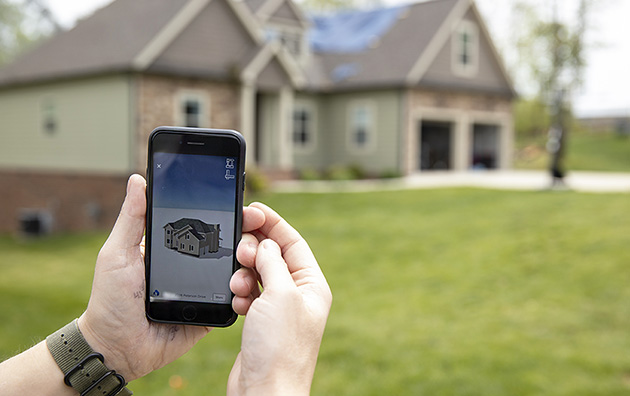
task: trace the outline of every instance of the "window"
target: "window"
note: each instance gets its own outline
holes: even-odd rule
[[[286,47],[289,52],[296,56],[301,54],[301,42],[302,40],[300,34],[294,34],[287,32],[281,33],[280,39],[281,43]]]
[[[193,99],[187,99],[183,104],[184,121],[185,126],[190,127],[200,127],[201,123],[200,116],[201,116],[200,103]]]
[[[189,251],[193,252],[192,251],[194,250],[193,245],[189,245]]]
[[[54,135],[58,130],[57,112],[54,100],[51,98],[44,98],[41,102],[40,107],[41,121],[41,125],[43,133],[47,135]]]
[[[190,234],[186,234],[186,240],[190,240]]]
[[[375,127],[375,114],[374,105],[369,102],[359,102],[350,106],[350,110],[349,121],[350,125],[349,132],[349,146],[353,149],[363,151],[371,149],[375,146],[374,125]]]
[[[479,37],[478,28],[472,21],[463,21],[455,31],[452,44],[453,50],[453,72],[459,76],[470,77],[476,75],[478,68]]]
[[[297,103],[293,112],[293,139],[294,147],[298,150],[307,151],[313,149],[315,146],[315,121],[314,108],[307,104],[301,103]]]
[[[267,27],[265,32],[267,41],[277,41],[281,43],[289,52],[295,56],[298,56],[302,54],[302,33],[298,30],[288,28],[274,27]]]
[[[175,118],[178,125],[188,127],[209,127],[209,100],[207,94],[201,91],[184,91],[179,93],[176,102]]]

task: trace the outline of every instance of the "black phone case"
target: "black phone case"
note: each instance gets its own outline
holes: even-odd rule
[[[195,137],[194,135],[224,137],[237,140],[240,149],[238,169],[242,170],[236,174],[236,196],[234,256],[232,274],[241,266],[236,259],[236,249],[241,239],[243,206],[246,144],[241,134],[233,130],[193,128],[163,126],[153,130],[149,137],[147,168],[147,206],[145,252],[145,277],[146,281],[145,308],[147,318],[152,321],[162,323],[219,327],[227,327],[233,324],[238,316],[232,309],[231,304],[219,304],[211,303],[172,301],[165,303],[150,302],[150,270],[151,266],[150,259],[150,252],[152,240],[150,236],[152,219],[152,204],[153,200],[152,193],[153,169],[152,159],[154,138],[160,134],[178,134]],[[198,309],[203,310],[200,316]],[[229,306],[229,312],[224,308]],[[230,302],[234,296],[232,292]],[[194,310],[195,315],[189,313]],[[188,320],[192,315],[193,319]]]

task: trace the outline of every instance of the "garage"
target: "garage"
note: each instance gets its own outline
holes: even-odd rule
[[[500,130],[499,125],[474,123],[472,127],[472,151],[470,167],[473,169],[497,169],[499,166],[499,135]]]
[[[419,162],[421,171],[434,170],[448,170],[452,169],[452,164],[451,155],[453,123],[440,121],[422,121],[420,125],[420,160]]]

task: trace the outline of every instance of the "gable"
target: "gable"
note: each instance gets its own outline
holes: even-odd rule
[[[245,0],[244,2],[251,10],[251,11],[255,13],[257,11],[262,7],[267,0]]]
[[[454,27],[449,37],[432,62],[421,79],[418,85],[432,87],[453,87],[482,90],[501,93],[512,93],[511,83],[507,80],[497,57],[493,49],[492,44],[484,33],[484,28],[471,6],[460,22]],[[469,73],[462,73],[457,71],[457,35],[458,27],[465,25],[476,34],[476,43],[474,52],[475,64]]]
[[[276,57],[273,57],[258,76],[257,85],[260,89],[266,90],[264,89],[276,90],[286,86],[291,86],[292,84],[289,76]]]
[[[294,8],[286,1],[283,1],[279,8],[273,13],[269,19],[269,22],[286,25],[298,27],[302,27],[303,26],[301,17],[296,13]]]
[[[195,77],[208,77],[229,78],[234,76],[256,49],[257,45],[227,2],[229,0],[212,0],[195,18],[164,50],[147,70],[152,71],[177,73]]]

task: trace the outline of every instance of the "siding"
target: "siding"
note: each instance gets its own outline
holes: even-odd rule
[[[124,76],[110,76],[97,78],[15,88],[0,91],[0,112],[2,144],[0,146],[0,168],[8,169],[55,170],[124,174],[132,169],[130,134],[130,89],[129,78]],[[51,106],[56,124],[56,132],[49,134],[43,130],[45,106]]]
[[[357,165],[369,172],[378,174],[386,170],[400,170],[399,158],[402,150],[400,141],[402,134],[400,117],[401,113],[400,90],[388,90],[386,91],[371,91],[330,95],[323,95],[309,99],[318,103],[317,110],[317,146],[313,151],[306,153],[295,152],[295,165],[297,169],[310,168],[324,169],[331,166],[342,165]],[[350,111],[353,105],[359,103],[368,103],[374,110],[375,145],[366,151],[355,151],[349,144],[350,122]],[[308,96],[302,95],[298,99],[307,100]]]

